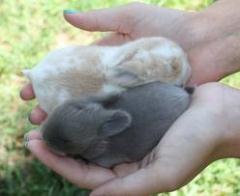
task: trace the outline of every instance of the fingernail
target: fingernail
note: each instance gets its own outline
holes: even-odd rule
[[[24,142],[28,142],[29,141],[29,137],[27,132],[24,136]]]
[[[25,149],[26,147],[28,150],[29,144],[27,140],[26,142],[24,142]]]
[[[64,14],[75,14],[81,12],[78,10],[64,10]]]

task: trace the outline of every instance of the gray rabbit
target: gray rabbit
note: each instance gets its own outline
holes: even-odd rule
[[[140,160],[156,146],[165,133],[174,122],[189,106],[191,99],[193,88],[183,88],[172,85],[159,82],[155,82],[131,88],[121,94],[104,97],[91,97],[84,99],[78,99],[69,101],[57,107],[47,120],[42,127],[43,137],[47,144],[53,149],[74,157],[83,159],[106,168],[110,168],[118,164],[129,162],[134,162]]]

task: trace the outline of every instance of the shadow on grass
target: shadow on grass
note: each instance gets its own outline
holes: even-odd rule
[[[30,195],[39,196],[55,196],[53,195],[64,196],[68,195],[75,196],[85,196],[89,195],[89,191],[80,189],[71,184],[48,169],[39,162],[35,160],[29,160],[27,161],[17,163],[11,166],[7,165],[2,165],[4,166],[0,169],[5,171],[3,176],[0,177],[0,195],[3,196],[17,195],[20,196]],[[28,157],[28,159],[33,159],[29,157]]]

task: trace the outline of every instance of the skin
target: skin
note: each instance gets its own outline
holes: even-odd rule
[[[240,16],[239,12],[240,0],[219,0],[215,4],[200,12],[192,13],[135,3],[117,8],[106,9],[84,13],[65,15],[66,20],[80,29],[91,31],[111,31],[112,33],[98,42],[98,44],[118,44],[144,36],[149,36],[153,35],[166,36],[180,43],[188,54],[193,70],[192,77],[188,84],[202,84],[195,91],[192,103],[188,110],[177,120],[154,150],[140,162],[120,165],[110,170],[95,166],[77,162],[72,159],[55,155],[49,151],[38,132],[32,130],[27,136],[27,147],[36,157],[53,170],[78,186],[84,188],[93,189],[92,195],[146,195],[157,192],[166,192],[175,190],[186,184],[208,165],[218,159],[230,157],[240,157],[240,125],[239,121],[240,115],[239,107],[240,91],[218,83],[204,83],[218,80],[231,73],[239,71],[240,65],[240,57],[237,53],[240,48]],[[30,119],[33,123],[41,123],[46,116],[39,107],[32,111]],[[26,100],[34,99],[34,93],[29,83],[21,92],[21,97]],[[104,20],[110,18],[113,20]]]

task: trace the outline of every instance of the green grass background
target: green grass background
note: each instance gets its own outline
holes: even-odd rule
[[[72,185],[52,172],[39,162],[35,160],[23,146],[23,134],[33,128],[27,120],[28,113],[37,102],[25,103],[19,98],[19,91],[26,81],[21,74],[22,69],[34,66],[49,50],[71,43],[87,44],[99,37],[99,34],[81,31],[72,27],[63,20],[62,13],[63,9],[71,8],[78,9],[82,11],[125,4],[132,1],[126,0],[74,0],[70,1],[64,0],[0,0],[0,196],[11,195],[31,195],[36,196],[45,195],[50,196],[54,195],[58,196],[73,195],[87,195],[87,192]],[[227,159],[215,162],[207,168],[190,183],[179,190],[165,195],[177,196],[188,195],[240,195],[240,188],[239,184],[240,178],[240,160]],[[167,7],[192,10],[200,10],[212,3],[212,0],[145,0],[144,2]],[[240,77],[238,73],[225,79],[224,82],[235,87],[240,87]]]

